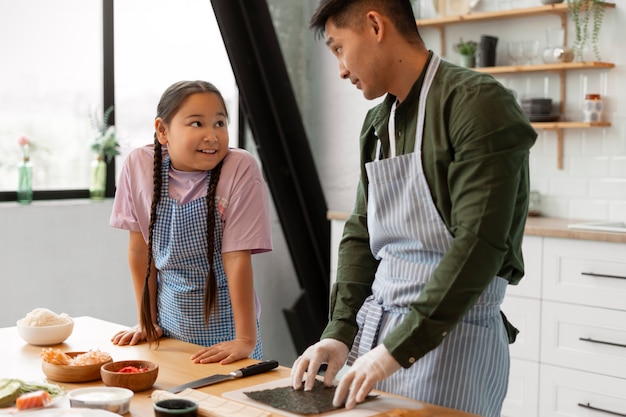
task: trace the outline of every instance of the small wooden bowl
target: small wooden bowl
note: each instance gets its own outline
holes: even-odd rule
[[[100,370],[101,377],[105,385],[112,387],[117,387],[130,389],[134,392],[144,391],[152,387],[156,380],[158,375],[158,364],[149,361],[139,360],[126,360],[124,361],[111,362],[102,366]],[[122,369],[131,366],[139,369],[146,368],[146,370],[141,372],[118,372]]]
[[[110,359],[109,361],[97,364],[87,365],[57,365],[42,361],[42,370],[48,379],[58,382],[87,382],[101,379],[100,369],[103,364],[113,362]],[[86,352],[65,352],[68,356],[73,357],[77,356]]]

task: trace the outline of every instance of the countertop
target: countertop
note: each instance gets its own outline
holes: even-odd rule
[[[594,220],[573,219],[559,218],[538,216],[536,217],[528,217],[525,229],[525,234],[531,236],[562,238],[620,243],[626,243],[626,233],[601,231],[581,230],[568,229],[568,224],[576,224],[590,222]],[[333,220],[345,221],[351,213],[338,211],[328,211],[326,219]]]
[[[74,318],[75,324],[73,333],[65,342],[52,347],[65,351],[86,351],[92,349],[98,349],[111,355],[114,360],[139,359],[154,361],[160,366],[157,381],[151,390],[135,393],[130,405],[129,417],[154,417],[150,395],[153,390],[163,390],[193,380],[217,373],[223,374],[257,362],[251,359],[241,360],[229,365],[211,364],[195,364],[188,358],[201,347],[174,339],[162,338],[158,347],[150,349],[147,343],[133,346],[114,346],[110,340],[114,333],[127,327],[114,323],[86,316]],[[26,344],[19,336],[16,327],[0,328],[0,340],[2,340],[2,353],[0,357],[0,378],[17,378],[26,381],[36,381],[45,379],[41,366],[40,354],[43,347]],[[385,404],[403,404],[398,408],[385,406],[371,413],[366,402],[349,411],[339,410],[332,412],[333,416],[410,417],[478,417],[471,414],[378,392]],[[277,369],[261,374],[224,382],[206,387],[198,388],[196,392],[220,397],[225,401],[230,401],[235,409],[242,407],[243,402],[229,399],[229,395],[245,388],[258,386],[289,378],[290,369],[280,365]],[[57,383],[68,390],[85,387],[102,386],[102,380],[84,383]],[[55,403],[52,407],[69,408],[69,400],[63,397],[63,401]],[[275,409],[272,409],[271,416],[284,416]],[[7,414],[6,409],[0,408],[0,416]],[[254,407],[259,411],[263,407]],[[235,411],[232,415],[241,415]]]

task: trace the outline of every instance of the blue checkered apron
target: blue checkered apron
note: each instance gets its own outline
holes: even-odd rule
[[[409,310],[409,304],[415,301],[451,244],[453,238],[438,213],[423,172],[421,160],[421,148],[426,97],[440,61],[439,56],[434,56],[427,71],[418,106],[417,134],[414,153],[371,162],[366,165],[369,182],[368,225],[372,252],[380,261],[372,288],[372,294],[365,302],[357,316],[359,330],[351,351],[348,363],[372,349],[403,321]],[[496,276],[475,304],[438,347],[418,360],[408,369],[401,369],[388,378],[376,385],[376,389],[427,402],[486,416],[498,417],[508,384],[509,357],[508,340],[499,311],[507,284],[506,280]],[[395,140],[391,126],[390,141]]]
[[[222,220],[218,210],[215,210],[215,247],[213,258],[218,291],[217,297],[218,317],[212,316],[208,327],[204,321],[204,295],[209,265],[207,258],[207,222],[206,218],[207,212],[206,198],[202,197],[183,205],[168,196],[169,171],[170,161],[169,156],[163,161],[161,199],[157,207],[157,218],[153,240],[153,246],[155,263],[158,273],[157,321],[162,328],[165,336],[204,346],[208,346],[235,339],[235,328],[227,280],[223,267],[221,254],[222,244]],[[262,359],[262,351],[259,324],[257,319],[258,340],[251,358]],[[206,177],[209,182],[211,173]]]

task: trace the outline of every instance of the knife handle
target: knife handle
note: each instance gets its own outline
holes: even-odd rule
[[[267,360],[239,369],[235,373],[235,377],[244,377],[266,372],[275,368],[280,364],[275,360]]]

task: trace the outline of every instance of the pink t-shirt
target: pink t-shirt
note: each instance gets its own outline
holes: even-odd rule
[[[237,148],[230,148],[223,164],[216,192],[219,203],[218,207],[224,222],[222,252],[249,250],[253,253],[272,251],[271,229],[267,188],[257,163],[253,156],[245,150]],[[133,231],[141,231],[146,242],[148,241],[148,230],[153,189],[153,165],[154,145],[146,145],[132,151],[125,160],[119,178],[110,221],[112,227]],[[189,172],[174,170],[170,165],[169,176],[169,196],[181,204],[185,204],[198,198],[205,198],[207,190],[207,172]]]

